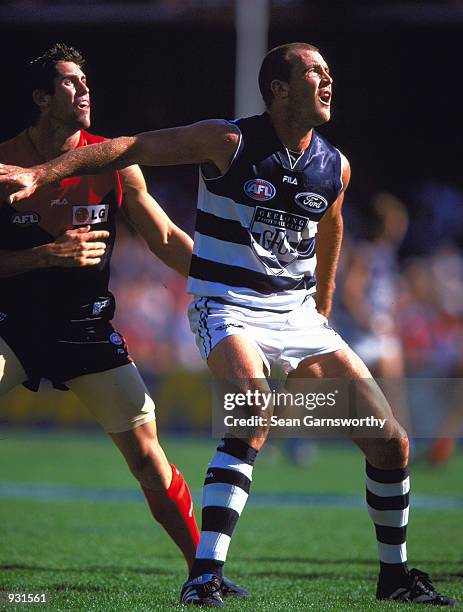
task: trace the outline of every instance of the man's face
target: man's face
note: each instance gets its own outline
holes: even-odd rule
[[[47,111],[50,118],[71,128],[88,128],[90,125],[90,100],[89,89],[86,82],[86,76],[78,65],[72,62],[61,62],[56,65],[56,76],[54,80],[54,93],[50,96],[50,100]]]
[[[329,69],[324,59],[318,52],[307,50],[296,50],[292,59],[293,66],[289,83],[288,99],[290,114],[309,127],[315,127],[329,121],[331,114],[331,108],[332,86],[333,80],[329,73]]]

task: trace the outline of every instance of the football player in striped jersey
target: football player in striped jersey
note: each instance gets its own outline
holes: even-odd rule
[[[201,168],[196,233],[188,287],[193,296],[189,319],[199,348],[217,382],[230,381],[239,392],[250,397],[272,395],[267,379],[270,366],[277,365],[294,381],[317,377],[355,381],[356,409],[387,423],[372,436],[362,432],[351,436],[366,457],[367,508],[375,527],[380,561],[377,599],[455,606],[455,600],[436,592],[427,574],[407,567],[406,534],[409,501],[408,438],[366,366],[328,324],[342,234],[341,206],[350,178],[349,161],[314,129],[330,120],[333,79],[327,63],[317,48],[306,43],[292,43],[272,49],[263,59],[258,82],[268,110],[262,115],[233,121],[209,120],[188,126],[123,137],[75,151],[31,170],[3,167],[1,180],[16,186],[9,202],[14,202],[57,178],[127,166],[134,163],[152,165],[199,164]],[[202,532],[193,567],[181,593],[181,603],[219,607],[224,606],[220,592],[222,569],[236,524],[244,508],[251,485],[254,462],[267,436],[269,420],[259,422],[247,435],[228,434],[221,440],[207,470],[203,499]],[[248,403],[248,414],[252,417],[255,407]]]

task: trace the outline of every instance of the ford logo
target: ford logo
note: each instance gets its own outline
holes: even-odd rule
[[[328,208],[328,204],[327,200],[323,197],[317,194],[309,192],[301,192],[296,195],[294,199],[297,205],[307,211],[316,212],[320,213],[324,211]]]
[[[271,199],[275,196],[276,192],[276,188],[269,182],[265,180],[257,178],[249,180],[244,184],[244,192],[250,197],[256,200],[261,201],[266,201]]]

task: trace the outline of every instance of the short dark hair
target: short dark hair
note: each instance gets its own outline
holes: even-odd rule
[[[260,91],[267,107],[271,106],[274,97],[271,88],[271,82],[276,79],[288,82],[290,80],[293,64],[290,58],[292,51],[299,50],[308,50],[318,52],[319,48],[307,43],[294,42],[281,45],[270,50],[265,56],[260,69],[258,78]]]
[[[57,75],[56,69],[56,65],[61,62],[73,62],[81,68],[85,65],[85,60],[81,52],[72,47],[62,43],[56,43],[37,58],[31,61],[29,65],[30,71],[30,84],[32,91],[39,89],[49,94],[54,94],[54,80]]]

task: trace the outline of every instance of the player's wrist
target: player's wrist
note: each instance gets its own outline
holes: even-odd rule
[[[34,178],[35,188],[37,189],[41,187],[58,181],[59,179],[50,162],[34,167]]]
[[[53,265],[52,258],[52,251],[51,244],[45,244],[33,248],[29,251],[33,254],[34,260],[34,267],[37,269],[45,268]]]

